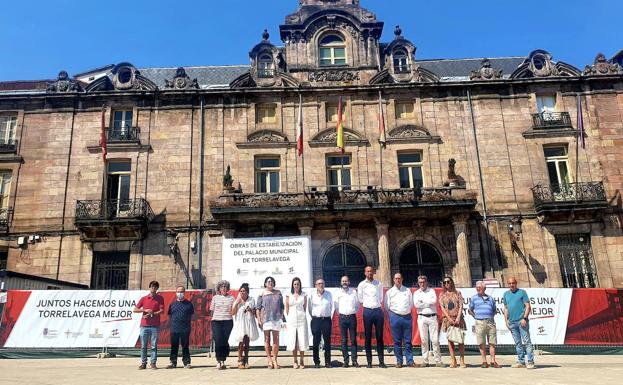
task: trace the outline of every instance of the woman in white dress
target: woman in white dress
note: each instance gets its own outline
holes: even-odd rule
[[[243,283],[240,288],[238,296],[232,307],[232,315],[235,317],[234,332],[235,337],[238,342],[238,369],[249,369],[248,361],[250,341],[256,340],[259,336],[255,318],[255,299],[249,296],[249,284]]]
[[[305,351],[309,348],[308,343],[309,339],[306,313],[307,301],[306,296],[302,291],[302,284],[300,279],[297,277],[292,280],[291,291],[285,298],[286,329],[287,343],[287,350],[293,352],[293,357],[294,361],[293,365],[293,369],[304,368],[304,359]],[[297,352],[301,356],[297,362]]]

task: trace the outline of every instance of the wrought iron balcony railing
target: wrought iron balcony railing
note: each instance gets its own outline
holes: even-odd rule
[[[395,65],[394,68],[394,73],[399,74],[411,73],[411,69],[410,65]]]
[[[559,128],[572,127],[571,120],[570,116],[568,112],[541,112],[543,113],[534,114],[532,115],[533,121],[533,129],[544,129]]]
[[[332,188],[337,186],[309,186],[305,193],[278,193],[246,194],[231,194],[224,196],[219,200],[211,203],[213,207],[246,207],[250,208],[269,207],[295,207],[299,206],[318,207],[340,205],[352,205],[365,204],[369,205],[402,203],[446,201],[472,200],[476,197],[468,193],[461,196],[452,196],[452,189],[448,188],[396,189],[394,190],[378,189],[374,186],[343,186],[349,189],[336,190]]]
[[[15,153],[17,149],[18,141],[14,139],[3,139],[1,140],[0,141],[0,153]]]
[[[602,182],[576,182],[576,183],[545,185],[535,185],[532,189],[535,206],[537,209],[549,204],[574,203],[590,203],[594,202],[603,204],[607,203],[607,199],[604,187]]]
[[[13,209],[11,208],[0,208],[0,230],[2,230],[6,231],[8,228],[11,222],[13,214]]]
[[[127,127],[123,128],[114,128],[108,130],[108,142],[120,142],[135,141],[139,141],[139,137],[140,131],[138,127]]]
[[[81,200],[77,201],[75,216],[76,222],[85,221],[111,221],[132,220],[145,221],[153,218],[153,212],[148,202],[142,198],[130,200]]]
[[[275,73],[274,69],[271,69],[265,68],[263,69],[258,69],[257,74],[258,74],[258,78],[273,78]]]

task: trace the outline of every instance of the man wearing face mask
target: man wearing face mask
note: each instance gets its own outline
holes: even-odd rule
[[[189,349],[189,341],[191,329],[191,321],[194,314],[194,308],[192,303],[185,298],[185,288],[179,285],[176,290],[176,301],[170,304],[168,312],[170,323],[170,342],[171,346],[170,357],[170,363],[166,369],[174,369],[177,365],[177,361],[179,344],[181,343],[182,347],[182,361],[185,368],[191,369],[191,361]]]
[[[357,360],[357,319],[356,314],[359,307],[359,302],[356,290],[349,287],[349,276],[343,276],[341,279],[341,288],[336,295],[334,305],[335,309],[339,316],[339,325],[341,340],[341,348],[344,360],[344,368],[349,368],[348,337],[350,335],[351,346],[350,347],[351,353],[350,357],[353,367],[359,368]]]

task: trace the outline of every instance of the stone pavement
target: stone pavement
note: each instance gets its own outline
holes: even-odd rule
[[[94,358],[64,359],[0,360],[0,385],[26,384],[31,385],[109,385],[148,384],[152,385],[243,384],[257,384],[268,385],[291,384],[297,385],[310,384],[320,385],[337,384],[343,385],[398,384],[453,384],[525,384],[529,385],[548,384],[575,384],[596,383],[600,385],[621,384],[623,376],[623,355],[549,355],[537,356],[537,368],[533,370],[509,368],[514,356],[500,356],[497,361],[505,367],[498,369],[480,369],[478,356],[467,356],[466,360],[470,367],[464,369],[438,368],[395,368],[393,356],[387,359],[388,369],[372,368],[331,368],[295,370],[284,366],[291,363],[291,356],[282,356],[279,363],[285,367],[278,370],[265,369],[265,358],[255,355],[251,360],[252,368],[247,370],[229,369],[221,371],[216,370],[214,358],[203,356],[193,356],[194,369],[188,370],[182,368],[137,371],[138,358],[115,358],[98,360]],[[167,360],[162,356],[158,362],[161,367],[166,366]],[[236,364],[235,358],[230,357],[229,364]],[[311,358],[307,357],[306,364],[311,365]]]

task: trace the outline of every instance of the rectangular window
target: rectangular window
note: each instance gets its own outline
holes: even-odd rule
[[[256,122],[260,124],[275,123],[276,121],[276,107],[273,105],[259,105],[256,110]]]
[[[565,234],[555,236],[557,250],[559,257],[563,279],[564,288],[594,288],[598,286],[598,280],[592,251],[590,234]]]
[[[422,154],[419,152],[411,152],[407,153],[398,153],[398,166],[399,172],[400,188],[408,189],[419,188],[423,187],[422,158]]]
[[[11,182],[12,176],[12,172],[8,170],[0,170],[0,209],[5,209],[9,206]]]
[[[554,95],[539,95],[536,97],[537,101],[537,108],[539,113],[550,112],[555,112],[556,110],[556,96]]]
[[[0,115],[0,144],[10,144],[15,138],[15,130],[17,122],[17,115]]]
[[[334,104],[328,104],[326,108],[326,112],[327,122],[337,122],[338,118],[338,106]]]
[[[118,216],[124,216],[131,208],[130,195],[131,161],[110,161],[108,164],[107,187],[106,199],[113,215]]]
[[[395,106],[396,112],[396,119],[410,119],[414,117],[414,104],[411,102],[396,102]]]
[[[327,174],[327,188],[332,191],[351,190],[351,155],[331,155],[326,158]]]
[[[255,159],[255,193],[276,193],[280,192],[280,157],[262,157]]]
[[[98,290],[127,290],[128,286],[130,255],[129,251],[120,251],[115,252],[93,252],[93,263],[91,281],[91,289]]]
[[[560,192],[563,187],[571,183],[571,177],[569,173],[567,146],[546,146],[544,150],[545,159],[547,167],[550,184],[554,192]]]
[[[7,269],[8,257],[8,252],[7,250],[4,250],[0,251],[0,270],[5,270]]]
[[[346,61],[345,48],[341,47],[325,47],[320,49],[320,62],[321,66],[340,65],[345,65]]]
[[[113,112],[113,130],[112,128],[113,133],[123,134],[127,134],[133,126],[133,110],[118,110]]]

